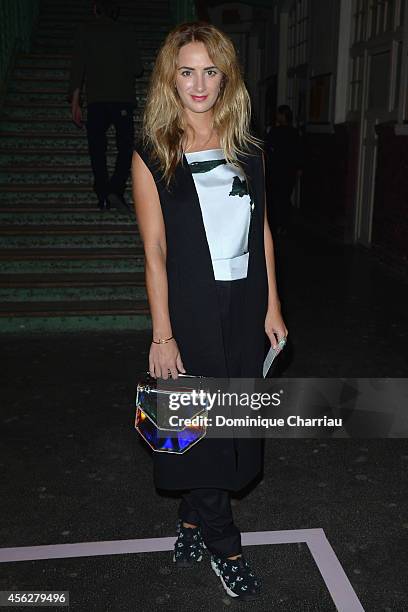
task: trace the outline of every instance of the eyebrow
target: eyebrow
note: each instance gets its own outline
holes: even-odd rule
[[[178,68],[178,70],[185,69],[191,70],[195,70],[194,68],[186,66],[182,66]],[[216,69],[218,68],[215,66],[211,66],[203,68],[203,70]]]

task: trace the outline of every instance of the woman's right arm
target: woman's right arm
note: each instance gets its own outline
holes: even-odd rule
[[[167,249],[164,222],[157,188],[152,175],[139,154],[135,152],[133,156],[132,167],[132,182],[133,198],[139,230],[144,247],[145,257],[145,275],[147,292],[152,320],[154,341],[170,338],[172,333],[168,304],[168,285],[166,267],[166,259]],[[177,378],[178,372],[185,372],[176,341],[173,339],[166,343],[158,344],[152,342],[149,355],[149,371],[152,376],[167,379],[170,373],[172,378]]]

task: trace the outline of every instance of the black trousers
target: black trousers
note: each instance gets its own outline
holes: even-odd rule
[[[183,493],[179,509],[179,516],[184,522],[199,525],[205,543],[209,551],[217,555],[228,557],[242,553],[240,532],[233,520],[230,498],[230,491],[221,489],[199,488]],[[231,281],[216,281],[217,292],[221,319],[224,347],[229,377],[241,377],[241,350],[240,335],[243,299],[246,279]],[[202,469],[206,469],[204,464]]]
[[[97,102],[88,104],[87,115],[87,132],[89,152],[94,179],[94,190],[99,200],[105,199],[110,192],[123,195],[130,172],[133,149],[134,135],[133,114],[135,106],[131,103],[109,102]],[[116,136],[117,154],[114,172],[111,178],[109,178],[106,155],[107,147],[107,131],[112,124],[115,128]]]

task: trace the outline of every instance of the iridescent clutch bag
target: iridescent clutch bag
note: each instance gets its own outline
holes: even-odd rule
[[[206,435],[206,425],[207,405],[201,395],[201,400],[197,403],[197,396],[193,392],[203,391],[204,379],[200,377],[178,374],[181,379],[165,381],[161,379],[159,383],[147,373],[146,377],[138,383],[136,397],[136,410],[135,427],[138,432],[154,451],[178,454],[183,454],[193,446]],[[183,397],[183,401],[176,409],[174,406],[180,393]]]

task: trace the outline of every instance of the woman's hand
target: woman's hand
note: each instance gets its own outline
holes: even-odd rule
[[[77,125],[76,126],[82,129],[84,127],[82,119],[82,111],[81,107],[79,103],[75,104],[73,102],[71,109],[71,113],[73,122]]]
[[[178,378],[178,372],[185,373],[185,371],[177,344],[174,338],[165,343],[161,344],[157,344],[152,342],[149,355],[149,369],[150,375],[154,378],[160,378],[167,380],[170,374],[173,379]]]
[[[273,307],[269,306],[265,320],[265,331],[270,341],[273,348],[276,348],[280,340],[288,335],[288,331],[282,317],[279,304]],[[275,334],[278,338],[276,340]]]
[[[72,95],[71,110],[72,120],[81,130],[84,126],[82,120],[82,112],[80,98],[80,90],[77,88]]]

